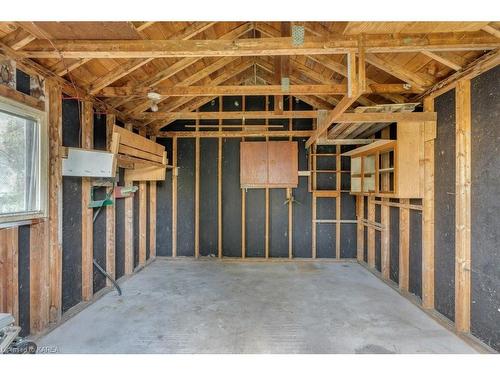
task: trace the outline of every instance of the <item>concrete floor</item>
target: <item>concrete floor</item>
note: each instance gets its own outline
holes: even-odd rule
[[[111,292],[39,340],[39,346],[47,346],[63,353],[475,353],[472,348],[358,264],[354,263],[308,262],[261,262],[172,260],[158,259],[144,270],[122,284],[123,297]]]

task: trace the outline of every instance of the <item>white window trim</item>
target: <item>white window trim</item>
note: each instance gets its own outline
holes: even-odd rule
[[[49,177],[48,162],[48,138],[47,113],[6,97],[0,96],[0,108],[4,110],[23,117],[30,117],[37,121],[40,127],[39,132],[40,135],[39,144],[40,153],[38,182],[40,187],[40,209],[34,212],[14,214],[0,214],[0,225],[10,223],[21,222],[34,219],[42,219],[48,217],[48,181]]]

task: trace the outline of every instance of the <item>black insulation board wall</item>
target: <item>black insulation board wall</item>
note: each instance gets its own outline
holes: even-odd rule
[[[496,67],[472,80],[471,91],[472,126],[471,183],[471,266],[472,270],[471,277],[471,332],[483,341],[498,351],[500,351],[500,239],[500,202],[498,198],[500,194],[500,127],[497,122],[500,115],[500,100],[498,86],[500,78],[500,67]]]
[[[233,138],[225,138],[223,142],[222,182],[222,191],[223,199],[222,203],[223,227],[223,256],[234,257],[241,257],[241,199],[239,154],[240,156],[240,140]]]
[[[414,210],[409,210],[410,218],[409,227],[410,231],[409,236],[409,291],[417,296],[422,297],[422,211]],[[409,201],[412,204],[419,205],[423,204],[421,199],[413,199]]]
[[[18,69],[16,69],[16,90],[23,93],[27,95],[30,95],[30,76],[22,71]]]
[[[177,240],[177,256],[194,256],[194,239],[195,217],[195,201],[194,197],[195,183],[195,178],[194,174],[195,168],[195,140],[190,138],[180,139],[177,140],[178,160],[178,168],[179,166],[177,197],[178,201]]]
[[[378,271],[381,271],[381,231],[377,230],[374,231],[375,237],[375,266]],[[375,206],[375,222],[380,223],[381,221],[381,205],[377,204]]]
[[[139,262],[139,218],[140,207],[139,206],[140,199],[139,198],[139,189],[134,193],[133,200],[133,231],[132,229],[133,235],[133,254],[134,268],[138,266]],[[140,185],[136,182],[134,182],[134,187]]]
[[[341,226],[340,238],[341,254],[340,253],[341,258],[356,258],[357,252],[357,225],[354,223],[343,223]],[[355,196],[351,195],[347,192],[341,192],[341,220],[356,220],[356,203]]]
[[[218,138],[200,138],[200,169],[199,174],[200,178],[199,209],[199,219],[200,231],[199,235],[200,245],[200,256],[217,255],[218,249],[218,155]]]
[[[104,269],[106,269],[106,220],[107,212],[105,208],[102,208],[99,212],[93,226],[93,256],[97,263]],[[106,278],[94,265],[93,270],[93,292],[95,293],[106,286]],[[100,196],[96,195],[94,199],[104,199],[106,192],[105,188],[98,188],[102,190]],[[94,215],[98,210],[94,209]]]
[[[435,109],[437,113],[437,136],[435,142],[435,259],[435,309],[450,319],[454,321],[455,253],[455,165],[456,161],[455,148],[455,89],[435,98]]]
[[[334,258],[336,254],[336,235],[335,224],[331,223],[318,223],[316,226],[316,254],[318,258]],[[331,220],[336,218],[336,198],[316,198],[316,218],[323,220]]]
[[[81,183],[81,178],[77,177],[63,177],[62,182],[62,247],[63,251],[62,264],[62,311],[64,312],[81,301],[81,277],[82,273],[81,260],[81,253],[82,249],[81,238],[81,218],[82,214],[81,201],[82,194]],[[79,103],[75,100],[63,100],[62,109],[62,137],[64,146],[73,147],[80,147],[80,130]]]
[[[271,257],[288,257],[288,204],[285,204],[286,198],[286,189],[269,189],[269,196],[270,213],[269,218],[270,224],[269,235],[269,251]]]
[[[30,332],[30,225],[24,225],[19,227],[18,232],[18,292],[19,314],[19,325],[21,328],[20,336],[27,336]]]
[[[247,189],[246,194],[246,213],[245,217],[246,239],[246,257],[263,257],[265,254],[265,189]]]
[[[124,275],[125,271],[125,264],[124,266],[125,258],[125,199],[115,199],[115,263],[115,267],[116,279],[118,279]],[[124,174],[124,170],[120,168],[120,185],[124,179],[121,178]]]
[[[293,256],[300,258],[310,258],[312,254],[311,244],[312,216],[312,199],[311,195],[308,191],[308,177],[299,177],[298,187],[292,190],[295,202],[293,208]],[[294,138],[294,141],[298,141],[298,156],[299,170],[308,170],[308,156],[305,147],[306,138]],[[294,127],[296,126],[295,119],[294,121]]]
[[[399,207],[389,207],[390,219],[390,279],[396,283],[399,283]]]
[[[156,250],[158,256],[172,256],[172,175],[172,171],[167,169],[165,181],[157,181],[157,196],[156,219]],[[172,139],[161,138],[156,141],[166,147],[169,164],[172,160]]]
[[[105,208],[102,208],[97,216],[93,226],[93,250],[94,258],[101,267],[106,269],[106,218],[107,212]],[[94,114],[94,125],[93,134],[94,148],[100,150],[106,150],[106,143],[107,139],[106,134],[106,116],[102,114]],[[95,267],[93,267],[93,292],[95,293],[106,286],[106,277]],[[95,199],[104,199],[106,195],[106,189],[104,188],[97,189]],[[97,209],[94,209],[94,214],[96,213]]]

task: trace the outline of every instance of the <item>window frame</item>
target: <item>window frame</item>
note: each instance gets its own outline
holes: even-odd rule
[[[4,226],[4,224],[12,224],[38,219],[43,219],[48,217],[48,197],[49,193],[48,188],[49,171],[48,166],[48,136],[47,115],[46,111],[42,111],[30,106],[0,95],[0,109],[18,116],[30,118],[36,122],[39,127],[38,151],[38,164],[39,172],[37,178],[38,187],[37,192],[39,199],[39,209],[36,211],[28,211],[17,213],[0,214],[0,226]]]

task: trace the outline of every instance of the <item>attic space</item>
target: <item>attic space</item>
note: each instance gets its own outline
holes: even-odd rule
[[[316,354],[497,353],[500,349],[500,139],[500,22],[320,22],[38,21],[0,23],[0,353],[149,353]]]

